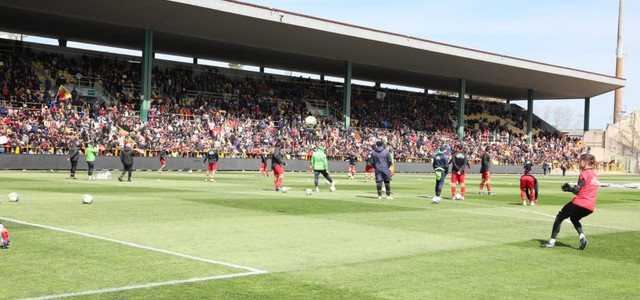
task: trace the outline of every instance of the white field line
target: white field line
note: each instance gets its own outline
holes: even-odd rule
[[[2,219],[15,223],[36,227],[57,231],[78,235],[82,236],[111,242],[128,246],[147,250],[161,253],[198,261],[241,269],[249,271],[258,274],[267,273],[266,271],[244,266],[229,263],[206,259],[162,249],[154,248],[133,243],[113,239],[95,235],[60,228],[38,224],[7,218],[2,217]]]
[[[127,286],[88,291],[45,296],[30,298],[24,298],[19,300],[38,300],[53,299],[73,297],[106,293],[119,292],[131,290],[155,287],[168,285],[172,285],[205,281],[238,277],[240,277],[261,274],[256,272],[245,272],[247,273],[242,273],[222,275],[207,277],[195,278],[180,280],[176,280],[138,285]]]
[[[197,257],[185,254],[175,252],[141,245],[90,234],[70,230],[44,225],[38,224],[2,217],[4,220],[24,225],[73,234],[96,239],[111,242],[128,246],[175,256],[197,261],[240,269],[250,271],[241,273],[186,279],[152,283],[112,288],[72,293],[53,295],[49,295],[32,298],[25,298],[22,300],[48,299],[52,299],[72,297],[105,293],[117,292],[129,290],[147,288],[168,285],[172,285],[212,280],[224,279],[269,273],[266,271],[249,267]]]

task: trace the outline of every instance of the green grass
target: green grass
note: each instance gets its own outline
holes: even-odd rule
[[[565,181],[575,182],[578,177],[540,176],[540,206],[522,207],[517,175],[494,175],[492,186],[497,196],[477,196],[479,174],[468,175],[466,199],[456,202],[446,199],[437,205],[431,203],[434,186],[434,175],[396,175],[392,184],[395,200],[377,200],[374,184],[346,179],[346,174],[333,174],[339,189],[331,194],[323,183],[320,192],[305,196],[304,189],[313,187],[312,175],[304,173],[286,173],[284,183],[292,189],[287,193],[274,193],[272,177],[262,178],[255,172],[219,172],[215,183],[202,182],[203,173],[170,172],[165,174],[136,172],[132,182],[67,180],[65,172],[0,172],[0,220],[10,232],[12,248],[0,251],[1,280],[0,299],[19,299],[70,294],[79,299],[540,299],[638,299],[640,276],[640,190],[624,188],[600,188],[596,212],[582,221],[590,243],[585,251],[579,251],[577,234],[569,222],[564,224],[555,249],[539,248],[548,239],[555,214],[572,197],[558,188]],[[601,181],[609,183],[640,183],[638,176],[601,175]],[[94,196],[94,204],[81,205],[81,196],[88,193]],[[19,203],[7,202],[7,194],[13,191],[20,193]],[[447,184],[443,196],[450,198],[450,188]]]

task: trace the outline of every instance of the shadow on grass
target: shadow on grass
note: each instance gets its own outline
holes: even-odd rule
[[[556,241],[555,246],[555,248],[559,248],[563,247],[568,248],[572,248],[577,249],[577,248],[567,244],[560,242]],[[548,241],[549,240],[535,239],[539,244],[540,247],[544,248],[544,246]],[[552,249],[554,248],[550,248],[548,249]]]

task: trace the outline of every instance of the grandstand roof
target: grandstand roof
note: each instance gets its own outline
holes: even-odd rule
[[[344,76],[344,61],[352,61],[352,78],[377,82],[417,87],[443,91],[457,91],[459,78],[465,79],[467,94],[514,100],[527,99],[527,88],[535,91],[535,99],[574,99],[592,97],[612,91],[625,85],[625,79],[455,46],[399,34],[391,33],[235,1],[175,0],[146,0],[142,1],[116,0],[92,1],[72,0],[41,1],[37,0],[0,0],[0,9],[3,13],[0,30],[81,42],[136,49],[143,48],[143,28],[153,29],[154,52],[171,54],[340,77]]]

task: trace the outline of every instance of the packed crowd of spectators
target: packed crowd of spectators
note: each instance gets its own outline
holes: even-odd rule
[[[527,143],[525,135],[514,132],[506,122],[481,120],[472,116],[485,114],[497,106],[476,101],[470,102],[465,111],[469,118],[463,139],[458,138],[454,122],[456,107],[451,101],[438,101],[416,94],[387,92],[385,97],[379,98],[373,88],[358,87],[353,92],[352,121],[349,128],[338,118],[322,118],[317,126],[310,128],[303,122],[309,111],[305,99],[322,99],[340,107],[343,95],[341,88],[315,80],[305,79],[277,80],[272,76],[239,78],[226,75],[213,67],[199,73],[187,68],[154,68],[152,82],[155,97],[148,112],[148,121],[141,123],[139,115],[140,95],[136,92],[126,93],[125,86],[139,86],[140,71],[124,59],[82,56],[78,59],[65,59],[63,55],[43,52],[36,54],[27,47],[10,54],[3,53],[0,71],[0,134],[9,137],[9,142],[0,148],[4,153],[39,154],[65,154],[69,143],[75,140],[100,144],[104,155],[114,155],[128,142],[145,151],[144,155],[154,156],[163,149],[175,156],[197,156],[211,148],[218,150],[226,157],[254,157],[262,151],[269,151],[278,140],[284,142],[290,158],[306,159],[318,145],[322,145],[331,159],[342,159],[351,153],[363,157],[377,140],[385,140],[398,161],[429,161],[440,145],[452,146],[464,142],[471,162],[478,162],[483,149],[488,146],[492,150],[495,161],[501,164],[519,164],[532,159],[535,163],[571,161],[586,149],[580,141],[545,132],[532,137],[532,144]],[[119,100],[112,104],[96,99],[81,99],[75,92],[71,100],[62,101],[56,97],[57,88],[67,82],[61,73],[74,74],[99,82]],[[40,80],[33,63],[42,65],[44,81]],[[514,121],[522,120],[521,116],[512,115]]]

